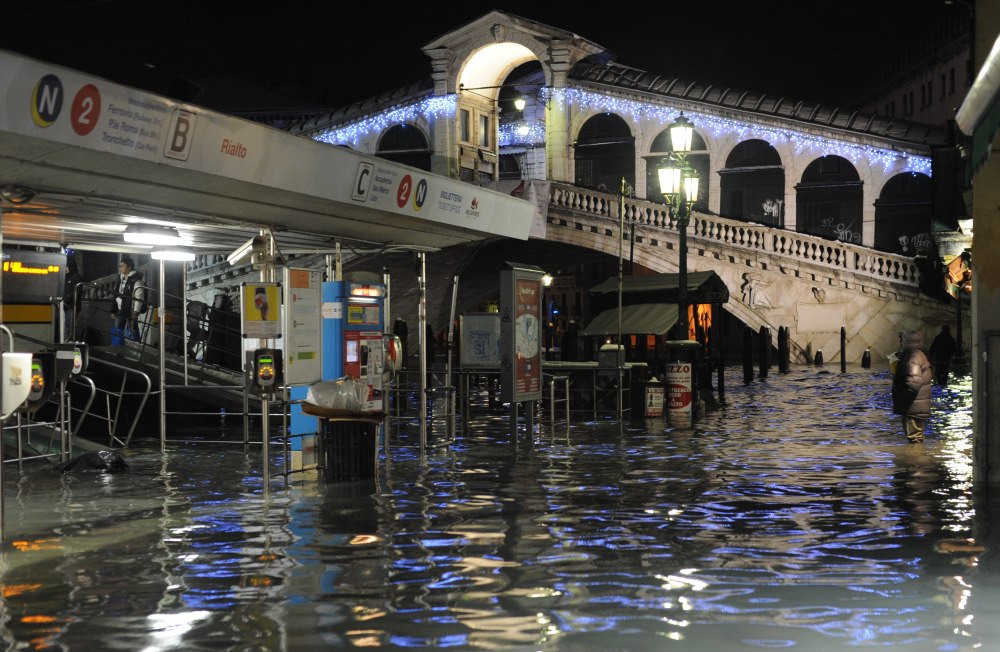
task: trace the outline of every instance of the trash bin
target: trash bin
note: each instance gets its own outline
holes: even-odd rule
[[[378,428],[384,422],[385,414],[381,412],[359,412],[323,407],[305,401],[302,405],[302,413],[318,417],[322,428],[320,440],[321,448],[322,478],[326,483],[371,478],[375,477],[378,455]]]
[[[601,345],[598,356],[598,367],[602,369],[617,369],[625,363],[625,355],[624,346],[608,343]]]
[[[665,401],[667,412],[667,419],[670,424],[680,427],[690,427],[697,402],[697,381],[695,371],[701,347],[699,342],[688,340],[671,340],[666,343],[668,356],[665,375]]]
[[[646,390],[649,381],[645,378],[643,374],[635,374],[632,378],[629,395],[630,395],[630,413],[632,419],[640,419],[645,417],[645,411]]]
[[[655,377],[647,381],[644,393],[645,398],[644,405],[644,413],[645,417],[662,417],[664,405],[664,385]]]
[[[370,419],[338,418],[329,418],[323,421],[322,439],[323,455],[323,478],[325,482],[333,482],[373,478],[375,474],[377,451],[376,437],[378,422]]]
[[[638,419],[663,416],[664,396],[664,386],[656,377],[646,378],[644,373],[638,373],[633,378],[630,391],[631,399],[631,413],[633,418]]]

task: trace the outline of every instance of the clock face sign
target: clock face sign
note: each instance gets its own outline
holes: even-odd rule
[[[515,326],[516,330],[516,338],[517,354],[522,357],[529,358],[536,356],[539,351],[539,323],[537,318],[531,314],[523,314],[517,318]]]

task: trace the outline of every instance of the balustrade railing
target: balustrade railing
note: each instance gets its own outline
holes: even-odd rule
[[[688,234],[690,245],[698,243],[708,247],[713,241],[723,248],[744,250],[750,253],[767,252],[772,256],[826,268],[836,268],[894,283],[916,287],[919,282],[919,271],[913,259],[860,246],[769,226],[694,212],[692,216]],[[619,205],[624,204],[624,224],[677,231],[676,220],[664,205],[636,198],[622,198],[613,194],[553,182],[550,187],[549,206],[611,220],[617,224],[619,219]]]

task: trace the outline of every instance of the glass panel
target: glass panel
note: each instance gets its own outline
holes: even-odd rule
[[[491,129],[490,117],[487,115],[480,115],[479,136],[479,147],[488,148],[491,146],[490,127]]]
[[[470,129],[470,112],[466,109],[461,109],[460,114],[460,139],[464,142],[471,142]]]

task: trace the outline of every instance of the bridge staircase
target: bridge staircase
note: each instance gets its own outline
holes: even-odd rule
[[[839,359],[841,327],[847,331],[846,357],[849,364],[859,362],[867,349],[875,361],[883,361],[898,348],[898,332],[907,327],[923,327],[927,330],[954,321],[955,307],[921,293],[921,272],[915,259],[844,242],[835,241],[774,227],[694,211],[687,235],[688,271],[715,271],[725,282],[731,297],[724,309],[756,332],[765,326],[776,334],[780,326],[788,329],[792,362],[810,363],[816,351],[824,350],[827,363]],[[546,192],[537,193],[540,211],[545,215],[544,240],[575,245],[618,257],[620,251],[619,236],[624,232],[626,250],[636,263],[656,272],[677,272],[679,239],[676,219],[663,204],[552,182]]]

